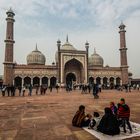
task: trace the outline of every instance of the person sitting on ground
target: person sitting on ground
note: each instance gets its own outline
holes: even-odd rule
[[[84,127],[89,126],[90,121],[91,121],[92,116],[89,114],[85,115],[85,106],[81,105],[80,104],[79,109],[74,116],[72,120],[72,125],[75,126],[80,127]]]
[[[91,121],[89,125],[89,129],[92,129],[97,130],[97,126],[98,126],[101,119],[99,113],[98,112],[94,112],[93,115],[94,117]]]
[[[125,105],[125,100],[126,99],[122,98],[120,99],[120,103],[118,103],[118,119],[121,120],[123,129],[125,134],[126,132],[126,123],[130,131],[130,133],[132,133],[132,129],[131,125],[129,121],[130,115],[130,109],[128,105],[126,103]]]
[[[97,125],[97,130],[105,134],[110,135],[116,135],[120,133],[119,125],[118,121],[116,117],[112,112],[112,110],[108,107],[107,107],[104,109],[105,113],[105,114],[102,118],[98,126]]]
[[[110,102],[110,107],[111,109],[113,114],[117,117],[117,107],[116,107],[114,102]]]

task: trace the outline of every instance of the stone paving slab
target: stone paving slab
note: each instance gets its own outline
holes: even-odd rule
[[[72,119],[80,104],[86,105],[86,113],[92,113],[93,111],[97,111],[101,114],[103,114],[104,107],[109,106],[109,101],[113,101],[118,104],[120,98],[125,98],[127,102],[131,109],[131,120],[135,122],[140,123],[140,118],[139,120],[140,112],[140,92],[133,91],[130,93],[121,92],[113,90],[107,90],[100,93],[100,97],[97,101],[93,98],[92,94],[81,94],[81,92],[76,90],[70,93],[68,93],[62,90],[58,94],[54,89],[52,94],[48,91],[46,95],[38,95],[36,96],[34,91],[32,97],[27,96],[25,97],[18,97],[18,93],[15,97],[0,97],[0,140],[96,140],[97,138],[86,132],[80,128],[74,127],[71,124]],[[129,140],[140,140],[140,136],[136,138],[132,138]]]

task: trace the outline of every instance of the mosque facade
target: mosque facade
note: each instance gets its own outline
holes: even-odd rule
[[[93,54],[89,57],[89,46],[90,46],[88,42],[85,43],[85,50],[77,50],[69,41],[67,36],[66,41],[63,45],[59,39],[57,42],[57,51],[55,55],[55,63],[52,63],[52,65],[46,65],[46,58],[44,54],[37,49],[37,44],[35,50],[28,54],[26,60],[27,58],[27,64],[22,64],[14,63],[13,58],[14,60],[14,24],[15,20],[14,18],[15,14],[11,9],[6,12],[7,16],[6,21],[7,21],[6,34],[5,45],[5,49],[4,70],[4,84],[9,85],[15,84],[15,86],[21,86],[29,84],[36,85],[43,85],[54,86],[58,83],[62,86],[68,84],[72,84],[93,83],[97,83],[105,86],[109,85],[111,86],[128,84],[128,73],[127,56],[127,52],[125,36],[125,26],[122,22],[119,27],[120,41],[120,66],[116,67],[104,66],[104,61],[102,57],[94,50]]]

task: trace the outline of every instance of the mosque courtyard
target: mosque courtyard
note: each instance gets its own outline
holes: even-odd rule
[[[71,124],[72,119],[80,104],[86,105],[86,112],[91,113],[94,111],[98,111],[102,116],[104,107],[109,106],[109,101],[113,101],[118,104],[120,98],[126,98],[126,103],[130,106],[131,112],[131,121],[135,122],[140,123],[140,118],[139,120],[140,112],[140,91],[132,91],[131,93],[127,93],[124,91],[108,90],[104,90],[99,94],[100,98],[95,100],[91,94],[83,94],[78,90],[68,93],[64,90],[60,90],[57,94],[56,90],[52,90],[54,91],[50,93],[48,90],[46,95],[35,95],[35,91],[33,91],[33,96],[29,97],[26,92],[26,97],[19,97],[18,94],[14,97],[0,97],[0,140],[96,140],[97,138],[80,128],[73,127]],[[140,136],[135,138],[131,138],[131,140],[140,140]]]

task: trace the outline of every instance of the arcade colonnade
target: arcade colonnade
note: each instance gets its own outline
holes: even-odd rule
[[[56,86],[57,82],[57,78],[55,76],[49,77],[39,77],[37,76],[33,77],[27,76],[23,77],[19,76],[17,76],[15,77],[13,82],[16,87],[18,86],[22,86],[25,85],[25,86],[30,84],[34,86],[42,86],[40,85],[50,86],[50,85],[54,87]],[[108,86],[122,85],[122,81],[120,77],[89,77],[89,84],[97,83],[105,86],[110,85]]]
[[[15,77],[13,82],[16,87],[25,85],[26,86],[30,85],[30,84],[34,86],[42,86],[40,85],[50,86],[50,85],[54,87],[55,85],[56,87],[57,79],[57,78],[53,76],[51,77],[44,77],[46,76],[42,77],[37,77],[39,76],[32,77],[28,76],[24,77],[16,76],[18,77]]]
[[[107,86],[107,85],[111,86],[118,85],[122,85],[122,81],[120,77],[89,77],[89,83],[91,84],[96,83]]]

